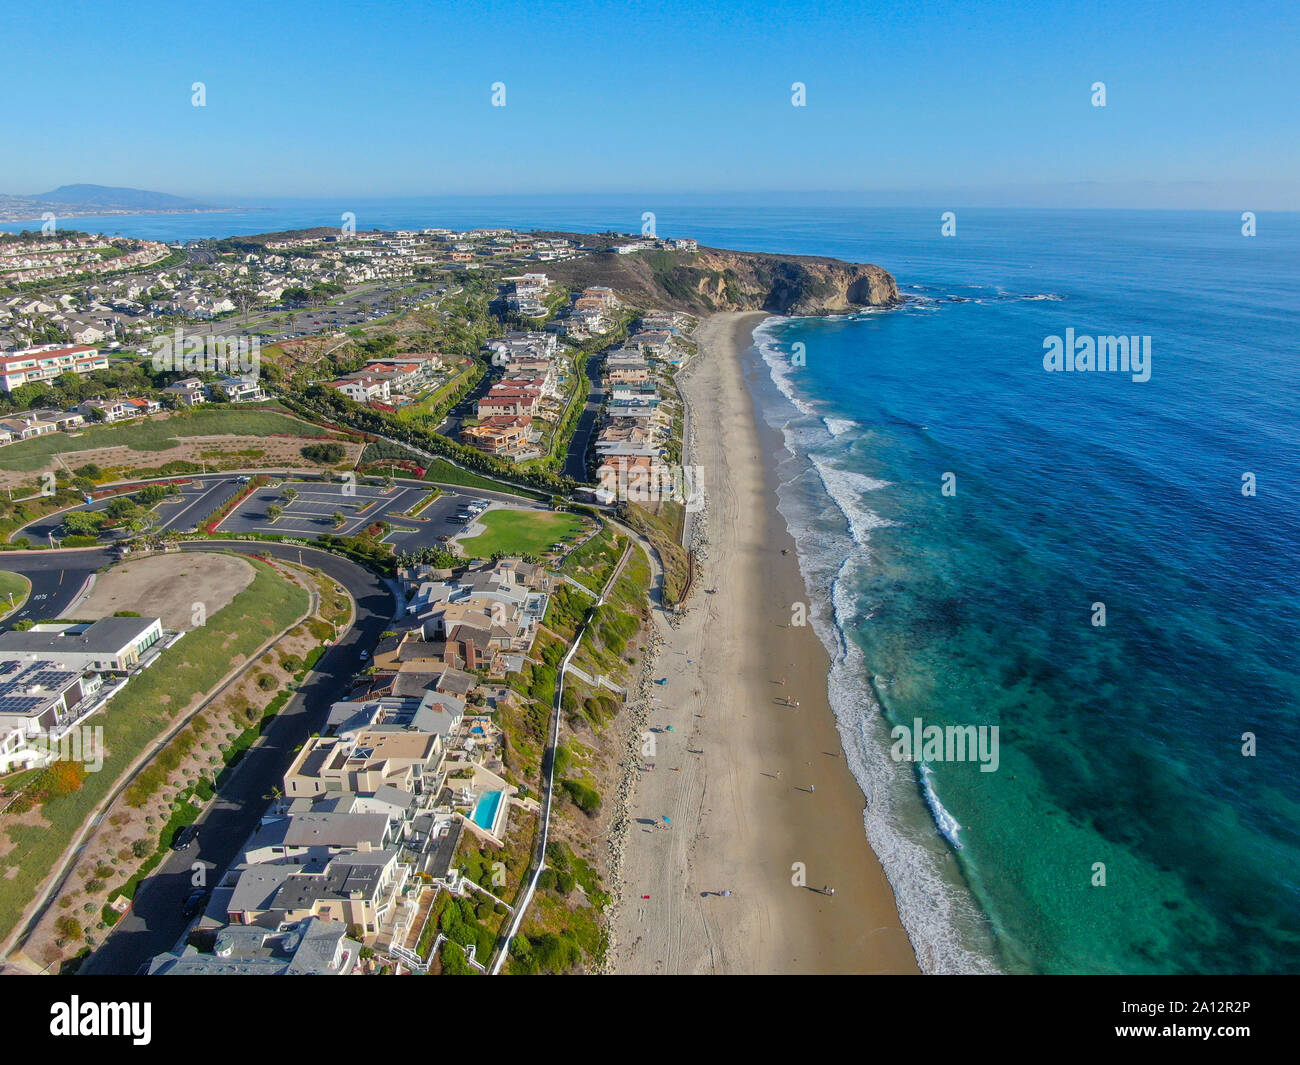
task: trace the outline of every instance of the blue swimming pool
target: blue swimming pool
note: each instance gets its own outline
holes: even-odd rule
[[[494,823],[503,793],[498,790],[484,792],[478,800],[472,813],[472,820],[480,827],[490,832]]]

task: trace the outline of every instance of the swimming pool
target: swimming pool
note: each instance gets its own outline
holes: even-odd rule
[[[472,813],[472,820],[480,827],[487,831],[492,831],[493,826],[503,793],[498,790],[484,792],[479,798]]]

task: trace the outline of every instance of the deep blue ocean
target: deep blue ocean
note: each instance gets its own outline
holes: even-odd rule
[[[764,418],[779,431],[780,508],[795,537],[817,627],[835,662],[829,688],[850,761],[870,800],[864,830],[885,865],[922,966],[930,971],[1093,972],[1300,972],[1300,219],[1296,214],[1258,214],[1258,236],[1242,236],[1240,212],[998,211],[731,204],[640,199],[442,200],[293,205],[257,212],[61,221],[60,225],[172,240],[337,223],[342,210],[356,211],[358,228],[477,225],[639,231],[642,211],[656,212],[658,233],[727,248],[828,255],[878,264],[893,273],[908,301],[901,308],[828,319],[773,320],[761,328],[749,378]],[[999,727],[998,770],[935,758],[920,766],[890,758],[890,727],[915,722]],[[1043,364],[1045,337],[1149,336],[1150,380],[1118,372],[1047,373]],[[940,211],[957,211],[957,235],[941,236]]]

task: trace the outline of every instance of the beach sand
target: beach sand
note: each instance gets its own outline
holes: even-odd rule
[[[614,845],[621,853],[610,968],[619,973],[916,973],[918,968],[883,870],[864,836],[864,795],[848,768],[827,699],[828,655],[810,626],[791,626],[792,605],[807,600],[791,539],[776,508],[775,484],[763,457],[776,441],[763,438],[740,361],[765,313],[717,314],[700,325],[701,355],[679,381],[691,410],[693,449],[688,462],[701,468],[707,494],[708,555],[685,616],[675,628],[657,611],[654,620],[662,639],[654,672],[668,683],[650,686],[655,771],[633,773],[626,835]],[[807,887],[794,886],[795,863],[804,863]]]

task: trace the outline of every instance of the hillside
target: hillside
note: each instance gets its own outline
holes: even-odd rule
[[[558,281],[574,285],[608,285],[632,302],[700,313],[725,310],[764,310],[786,315],[814,315],[846,312],[862,306],[891,306],[900,299],[894,277],[876,265],[850,263],[830,258],[746,252],[702,248],[697,252],[643,251],[622,255],[606,250],[576,261],[544,264],[545,273]],[[592,244],[591,235],[576,235]]]
[[[0,221],[23,221],[40,219],[47,211],[60,216],[196,212],[216,209],[182,197],[152,191],[87,184],[64,185],[48,192],[28,195],[0,194]]]
[[[192,210],[204,206],[197,202],[169,194],[129,188],[111,187],[92,184],[75,184],[62,186],[49,192],[36,195],[31,198],[55,203],[91,205],[130,210]]]

